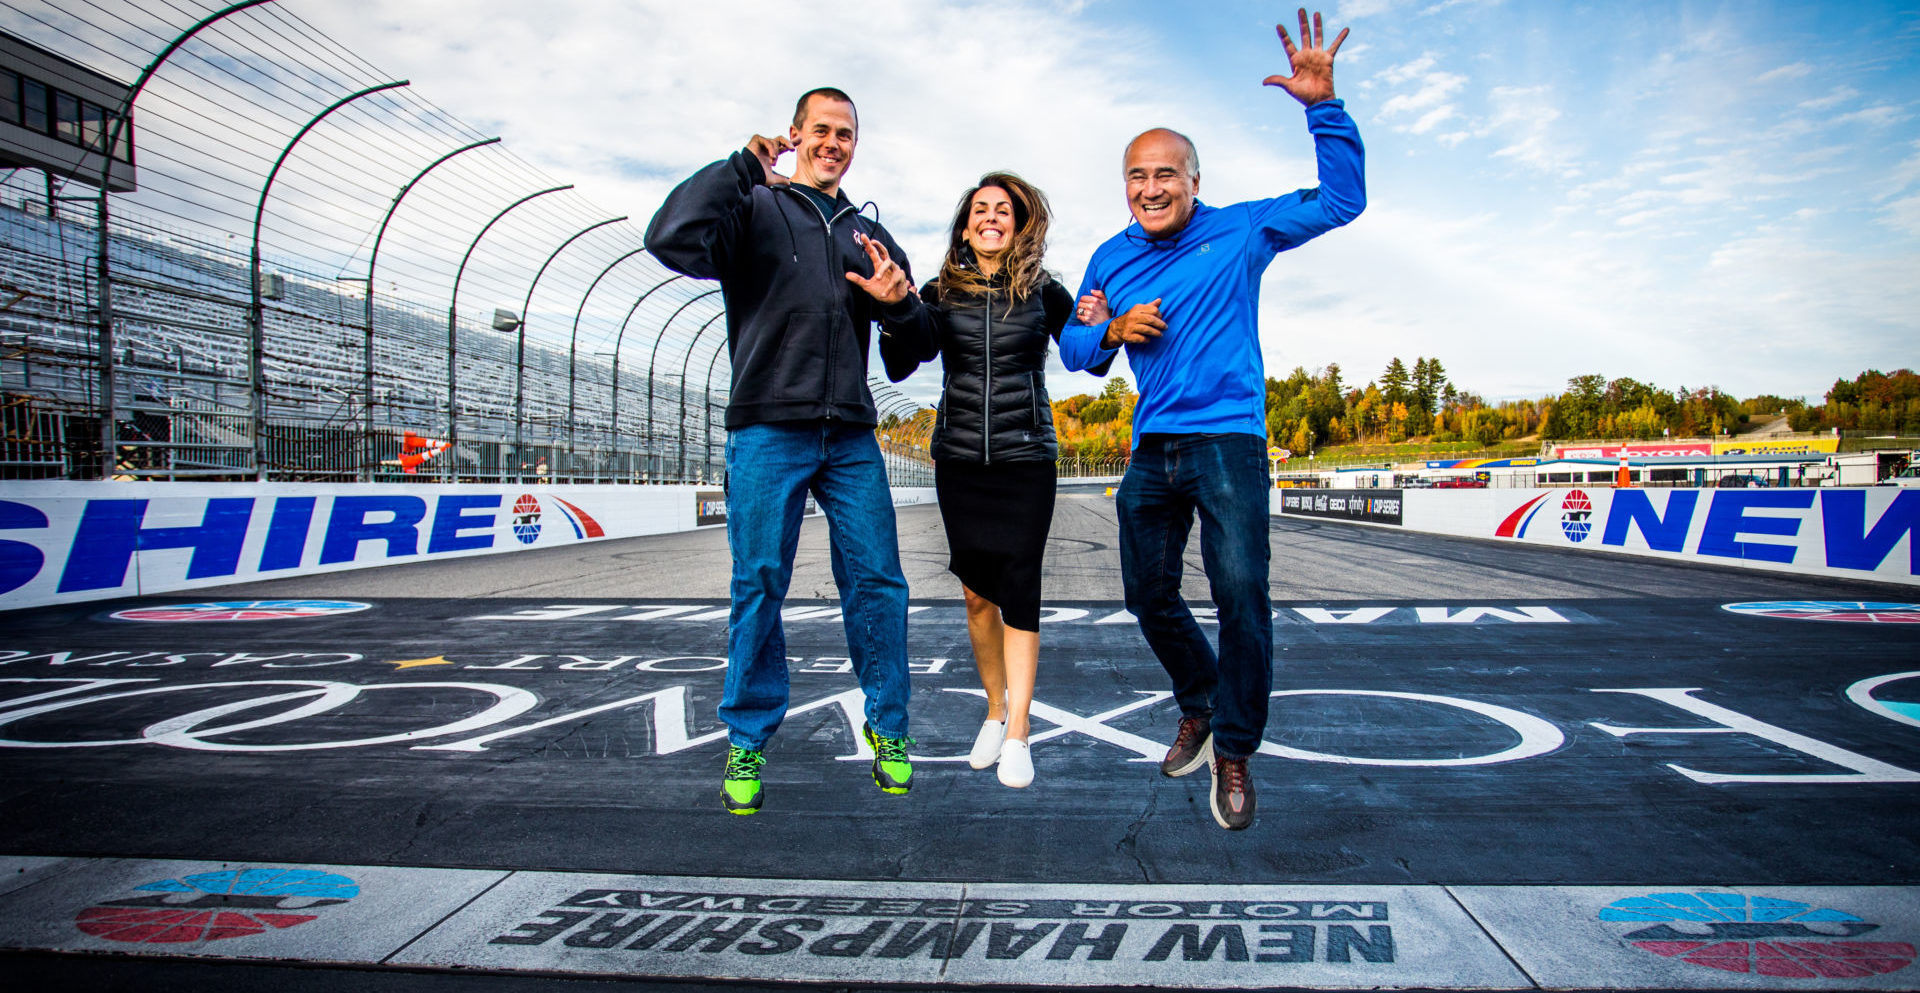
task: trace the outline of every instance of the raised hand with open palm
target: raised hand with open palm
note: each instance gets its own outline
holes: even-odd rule
[[[1301,44],[1297,47],[1283,24],[1275,26],[1290,61],[1291,75],[1270,75],[1263,84],[1283,88],[1303,104],[1307,106],[1335,98],[1332,76],[1334,57],[1349,33],[1344,27],[1329,47],[1325,45],[1321,15],[1317,12],[1312,15],[1310,28],[1308,12],[1302,7],[1298,13]]]

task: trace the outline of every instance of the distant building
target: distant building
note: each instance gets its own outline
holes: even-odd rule
[[[31,168],[48,174],[50,187],[54,178],[98,187],[105,160],[104,155],[113,116],[126,102],[130,87],[4,31],[0,31],[0,168]],[[116,139],[108,186],[115,193],[136,190],[133,121],[124,122]]]

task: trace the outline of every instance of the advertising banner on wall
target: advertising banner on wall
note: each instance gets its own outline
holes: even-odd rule
[[[0,488],[0,609],[211,587],[230,583],[445,558],[556,547],[579,542],[682,531],[726,523],[723,493],[697,486],[605,486],[515,485],[15,482]],[[931,489],[896,489],[896,502],[931,502]]]
[[[1284,515],[1318,517],[1399,526],[1402,522],[1402,491],[1397,489],[1361,489],[1357,490],[1296,490],[1277,493],[1280,511]]]
[[[1592,458],[1607,459],[1676,456],[1705,456],[1714,454],[1714,443],[1706,440],[1695,441],[1647,442],[1577,445],[1556,446],[1554,453],[1557,458]]]
[[[1920,491],[1883,487],[1818,487],[1738,489],[1626,489],[1594,488],[1409,491],[1405,496],[1405,526],[1411,529],[1471,537],[1505,539],[1570,548],[1686,559],[1700,562],[1905,583],[1920,583]]]
[[[1775,438],[1733,439],[1717,441],[1695,440],[1562,445],[1554,448],[1555,456],[1561,458],[1601,458],[1605,459],[1685,456],[1835,453],[1840,439],[1830,437],[1820,438]]]
[[[1718,455],[1808,454],[1837,452],[1839,439],[1829,437],[1806,439],[1759,439],[1722,441],[1713,443],[1713,454]]]

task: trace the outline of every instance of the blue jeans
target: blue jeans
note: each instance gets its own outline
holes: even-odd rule
[[[1119,544],[1126,604],[1171,680],[1183,717],[1210,717],[1216,755],[1233,759],[1247,758],[1258,749],[1265,727],[1272,684],[1272,622],[1269,592],[1269,482],[1264,438],[1246,434],[1142,435],[1118,492]],[[1201,523],[1201,556],[1219,622],[1219,651],[1217,656],[1180,594],[1184,552],[1196,512]]]
[[[783,721],[789,702],[788,662],[781,613],[790,582],[806,495],[812,492],[828,519],[849,655],[866,699],[866,719],[877,734],[904,739],[908,729],[909,676],[905,658],[907,587],[900,562],[894,514],[882,458],[871,427],[810,421],[757,424],[730,431],[726,442],[728,531],[732,562],[728,666],[719,715],[730,729],[729,742],[741,748],[761,750]]]

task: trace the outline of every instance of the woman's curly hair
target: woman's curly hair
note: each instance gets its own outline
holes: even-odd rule
[[[1004,191],[1011,202],[1014,216],[1014,230],[1007,246],[1000,256],[1000,272],[1005,274],[1013,298],[1023,300],[1040,288],[1051,275],[1043,267],[1051,211],[1044,193],[1015,174],[996,171],[983,176],[976,186],[966,191],[960,199],[950,226],[949,246],[936,282],[937,291],[942,300],[952,293],[982,293],[989,287],[989,278],[976,267],[967,265],[965,235],[973,198],[981,189],[992,187]]]

